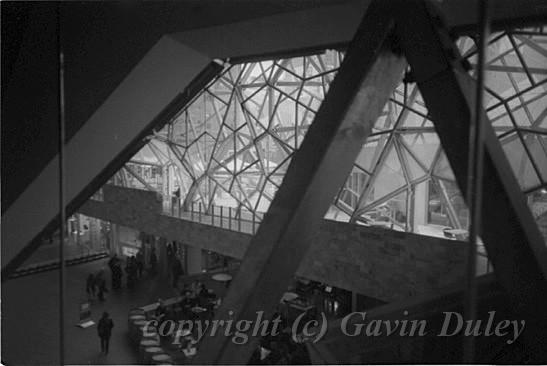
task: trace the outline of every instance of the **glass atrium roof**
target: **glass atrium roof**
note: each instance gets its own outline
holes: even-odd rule
[[[267,210],[282,180],[293,155],[300,145],[343,59],[343,53],[329,50],[320,54],[284,59],[245,63],[228,66],[172,120],[164,128],[150,136],[148,144],[131,159],[113,178],[114,183],[136,188],[153,189],[167,197],[179,188],[185,207],[198,202],[207,210],[213,205],[230,207],[255,213],[260,217]],[[467,228],[467,209],[416,84],[401,83],[396,89],[356,160],[352,171],[336,196],[326,218],[430,235],[441,236],[443,228]],[[491,37],[486,78],[487,92],[486,103],[488,115],[535,217],[547,216],[547,34],[542,27],[495,34]],[[477,53],[475,42],[465,36],[457,41],[463,57],[474,67]]]

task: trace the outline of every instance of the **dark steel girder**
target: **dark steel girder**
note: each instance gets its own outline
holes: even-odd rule
[[[547,298],[545,268],[547,263],[543,239],[526,204],[521,190],[489,121],[485,127],[485,159],[482,191],[483,199],[481,235],[495,270],[495,275],[502,287],[516,316],[527,321],[524,335],[528,349],[535,354],[544,353],[543,337],[539,337],[545,326],[544,314]],[[394,14],[398,19],[396,33],[421,91],[448,159],[455,174],[460,188],[466,197],[467,187],[468,143],[469,127],[474,107],[475,81],[471,79],[459,63],[458,51],[451,40],[439,17],[427,11],[425,1],[414,1],[399,5],[398,12]],[[326,338],[313,347],[326,363],[341,362],[340,355],[347,357],[343,362],[352,362],[352,356],[381,346],[383,339],[364,337],[348,337],[340,332],[340,321],[330,324]],[[424,319],[424,314],[417,316],[410,311],[414,304],[420,304],[425,308],[427,303],[418,298],[397,304],[398,311],[382,319],[398,319],[403,310],[408,310],[410,319]],[[497,310],[505,305],[497,301],[489,305],[488,310]],[[378,318],[373,311],[367,313],[369,321]],[[438,312],[450,310],[446,307],[437,307]],[[463,303],[463,298],[459,298],[457,302]],[[481,289],[479,297],[485,295]],[[406,362],[416,362],[414,358]]]
[[[542,236],[527,205],[516,178],[489,121],[485,126],[484,140],[485,148],[481,237],[484,243],[498,279],[507,291],[516,309],[535,318],[547,304],[547,250]],[[467,198],[467,181],[469,130],[475,102],[475,82],[462,67],[458,52],[440,18],[424,1],[400,1],[397,9],[397,35],[426,104],[461,191]]]
[[[360,26],[357,35],[351,43],[346,57],[300,148],[291,162],[282,185],[276,195],[258,231],[245,254],[241,267],[216,318],[220,320],[233,319],[234,323],[240,320],[256,320],[257,311],[264,311],[266,317],[270,316],[286,289],[307,252],[311,237],[319,229],[319,225],[333,198],[351,170],[355,159],[394,88],[399,83],[406,64],[403,59],[392,52],[392,30],[395,24],[378,0],[371,4]],[[236,345],[223,332],[204,339],[196,360],[197,364],[243,364],[247,362],[259,341],[259,337],[251,337],[246,344]]]
[[[527,205],[521,189],[490,123],[486,122],[484,139],[485,155],[482,191],[482,221],[481,236],[495,271],[496,276],[516,317],[527,320],[524,335],[529,350],[545,353],[541,334],[545,326],[544,312],[547,307],[547,250],[543,239]],[[458,51],[436,10],[423,0],[406,1],[394,3],[393,14],[397,18],[396,35],[420,89],[434,125],[463,195],[467,197],[467,172],[470,122],[473,115],[476,89],[475,82],[462,67]],[[326,337],[314,347],[326,362],[340,362],[333,353],[347,355],[346,363],[351,361],[351,355],[362,353],[364,347],[372,348],[379,346],[369,338],[348,337],[339,331],[340,321],[330,325]],[[410,300],[397,305],[399,310],[410,310],[417,299]],[[443,307],[437,311],[447,311]]]

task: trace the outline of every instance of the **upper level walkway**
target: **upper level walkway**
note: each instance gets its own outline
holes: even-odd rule
[[[426,236],[328,220],[324,220],[316,234],[311,239],[311,247],[296,273],[296,275],[389,302],[420,294],[437,291],[446,286],[463,281],[464,275],[466,247],[462,241]],[[252,237],[260,225],[261,217],[253,218],[229,209],[216,207],[207,214],[194,205],[194,211],[185,212],[175,207],[174,211],[164,209],[162,198],[154,192],[108,185],[103,187],[103,197],[98,200],[90,200],[79,209],[80,213],[132,228],[173,241],[178,241],[191,246],[211,251],[237,259],[243,259]],[[486,262],[481,265],[486,271]]]
[[[242,233],[254,235],[257,231],[264,216],[264,213],[254,213],[245,209],[239,209],[232,207],[219,206],[211,205],[209,209],[205,210],[203,204],[197,204],[193,202],[190,206],[189,210],[185,210],[180,206],[176,204],[166,204],[164,200],[163,210],[163,214],[194,222],[218,227]]]

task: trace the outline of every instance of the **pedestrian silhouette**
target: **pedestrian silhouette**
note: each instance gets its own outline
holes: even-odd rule
[[[101,345],[101,350],[104,354],[108,354],[109,348],[109,342],[111,335],[112,329],[114,325],[112,320],[107,312],[104,312],[101,318],[98,323],[98,335],[100,339]]]

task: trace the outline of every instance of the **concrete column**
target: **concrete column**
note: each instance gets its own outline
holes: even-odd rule
[[[110,232],[111,238],[111,254],[116,254],[121,257],[121,250],[119,244],[119,238],[118,225],[116,224],[112,224],[111,227],[111,234]]]
[[[413,225],[415,232],[418,226],[427,224],[428,204],[428,188],[429,182],[423,182],[415,186],[414,195]]]
[[[187,261],[188,269],[187,267],[188,274],[192,274],[201,273],[202,269],[202,250],[199,248],[194,247],[190,246],[187,246]]]
[[[161,277],[165,277],[165,279],[168,275],[170,270],[168,265],[166,241],[164,238],[159,238],[158,241],[157,251],[158,259],[158,269]]]

